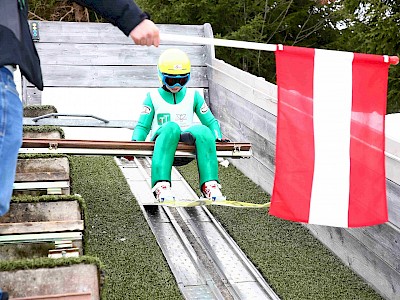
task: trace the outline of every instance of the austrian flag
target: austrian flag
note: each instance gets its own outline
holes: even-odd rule
[[[340,227],[355,227],[376,225],[388,221],[384,149],[385,143],[384,128],[389,60],[385,62],[383,56],[285,46],[276,52],[277,81],[278,89],[278,106],[275,179],[271,203],[270,214],[284,219],[307,223]]]

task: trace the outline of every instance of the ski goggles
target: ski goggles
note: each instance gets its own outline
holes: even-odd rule
[[[162,73],[160,73],[162,80],[163,85],[165,85],[169,87],[169,88],[182,87],[186,85],[190,78],[190,73],[189,73],[182,75],[173,75]]]

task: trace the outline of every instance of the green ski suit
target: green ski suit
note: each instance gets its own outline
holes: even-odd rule
[[[175,152],[179,141],[195,144],[197,161],[199,173],[199,180],[200,188],[205,182],[213,180],[218,181],[218,165],[215,140],[222,138],[220,127],[218,122],[209,109],[204,99],[198,91],[190,91],[185,87],[176,93],[172,93],[161,88],[154,92],[149,92],[143,104],[143,109],[132,136],[132,141],[144,141],[152,129],[152,134],[151,141],[155,141],[155,145],[153,154],[151,175],[152,181],[152,188],[158,181],[166,181],[171,182],[171,172],[175,156]],[[202,124],[192,124],[192,119],[195,112]]]

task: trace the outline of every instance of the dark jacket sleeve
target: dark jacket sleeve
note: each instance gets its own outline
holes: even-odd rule
[[[143,12],[133,0],[73,0],[77,3],[88,8],[92,9],[98,13],[112,24],[116,26],[127,36],[128,36],[132,29],[133,29],[145,18]]]

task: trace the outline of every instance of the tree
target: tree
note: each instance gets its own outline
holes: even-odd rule
[[[327,16],[332,12],[329,5],[322,5],[318,1],[308,0],[234,0],[152,0],[142,4],[151,14],[157,23],[197,24],[210,23],[216,37],[266,43],[278,43],[282,44],[324,48],[339,37],[337,31],[327,23]],[[275,59],[273,53],[259,52],[260,51],[225,48],[216,48],[217,57],[248,72],[265,78],[271,82],[275,82]]]
[[[345,0],[341,5],[335,17],[342,20],[341,38],[334,45],[339,49],[355,52],[374,54],[391,55],[399,55],[400,43],[400,8],[395,0],[377,0],[365,1]],[[391,66],[389,70],[388,98],[387,113],[400,112],[400,70],[399,66]]]

